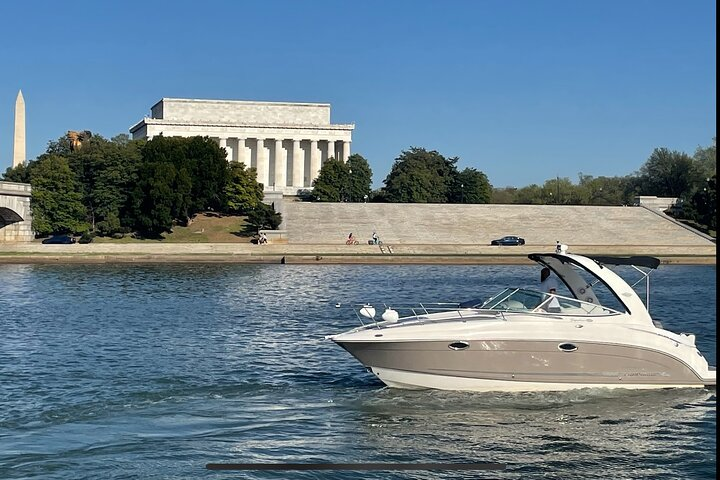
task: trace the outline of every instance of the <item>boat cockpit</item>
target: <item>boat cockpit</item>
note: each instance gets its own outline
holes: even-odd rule
[[[599,304],[554,294],[545,293],[533,290],[518,288],[507,288],[481,304],[473,305],[463,305],[467,307],[487,310],[561,314],[572,315],[618,315],[622,313]]]

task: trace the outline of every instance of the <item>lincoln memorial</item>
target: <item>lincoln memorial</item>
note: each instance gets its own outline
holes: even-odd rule
[[[330,104],[312,103],[294,103],[164,98],[151,107],[151,116],[145,118],[130,128],[133,139],[152,138],[157,135],[170,136],[205,136],[215,139],[227,152],[228,160],[256,168],[258,182],[262,183],[266,192],[274,191],[289,195],[296,195],[299,190],[309,189],[316,178],[323,163],[330,157],[346,161],[349,156],[353,124],[330,124]]]

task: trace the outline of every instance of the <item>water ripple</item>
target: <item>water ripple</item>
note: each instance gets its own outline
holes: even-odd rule
[[[208,462],[506,462],[506,472],[343,472],[342,479],[374,479],[579,477],[584,478],[714,478],[716,467],[716,391],[676,390],[653,392],[628,392],[594,389],[569,392],[511,394],[397,390],[384,387],[352,358],[323,337],[357,324],[348,305],[365,302],[411,303],[486,298],[502,286],[535,283],[537,270],[531,267],[481,266],[105,265],[0,265],[0,380],[0,478],[218,478],[204,467]],[[696,332],[699,348],[715,363],[715,267],[662,266],[653,278],[652,312],[671,330]],[[240,478],[337,478],[338,472],[245,473]]]

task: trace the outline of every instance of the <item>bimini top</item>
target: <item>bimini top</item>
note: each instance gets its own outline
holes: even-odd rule
[[[551,253],[545,254],[536,253],[528,255],[528,258],[552,270],[563,282],[575,298],[591,303],[600,304],[592,287],[595,282],[588,283],[573,267],[577,267],[604,284],[626,310],[633,319],[642,323],[646,322],[652,324],[652,320],[643,301],[626,281],[604,265],[628,265],[639,266],[654,269],[661,263],[657,258],[645,256],[623,257],[611,257],[603,256],[587,257],[579,255],[564,253]]]
[[[588,257],[602,264],[619,265],[630,265],[656,269],[660,264],[660,260],[657,258],[649,256],[631,256],[627,257],[615,256],[597,256],[593,255]]]

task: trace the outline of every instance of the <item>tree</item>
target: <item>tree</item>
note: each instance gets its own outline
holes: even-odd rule
[[[666,148],[656,148],[639,171],[641,179],[641,195],[654,195],[664,197],[688,198],[697,188],[702,183],[703,175],[698,165],[691,157],[684,153],[676,151],[671,151]]]
[[[551,197],[547,196],[546,195],[541,187],[536,184],[533,184],[517,189],[515,193],[515,202],[519,204],[545,204],[551,202]]]
[[[224,190],[224,196],[226,200],[226,205],[224,211],[231,214],[241,215],[245,215],[256,207],[263,200],[263,188],[261,184],[257,182],[256,168],[245,168],[245,164],[233,162],[229,164],[229,171],[227,181]]]
[[[88,225],[85,220],[86,210],[82,202],[82,196],[78,182],[67,161],[64,157],[50,154],[35,162],[30,181],[32,188],[31,206],[33,213],[33,228],[38,235],[45,235],[59,233],[82,233],[88,230]]]
[[[704,176],[708,178],[716,174],[716,137],[713,136],[712,145],[706,148],[698,147],[695,152],[693,158]]]
[[[452,186],[457,174],[456,165],[458,158],[446,158],[436,151],[428,151],[423,148],[411,147],[409,151],[404,151],[396,159],[389,174],[384,181],[384,197],[386,201],[400,203],[446,203],[451,193]]]
[[[313,189],[312,196],[316,201],[325,202],[340,202],[347,199],[351,189],[351,183],[348,165],[341,161],[331,157],[322,166],[317,178],[313,182]]]
[[[82,148],[68,154],[67,158],[82,187],[83,201],[88,213],[88,220],[92,231],[104,235],[110,235],[124,230],[121,224],[122,210],[127,203],[129,190],[137,183],[137,172],[141,159],[140,150],[145,141],[130,141],[121,135],[110,141],[95,134],[84,142]]]
[[[491,194],[491,198],[490,203],[497,204],[508,204],[517,203],[516,201],[517,187],[508,186],[507,187],[497,188],[493,188]]]
[[[558,177],[547,180],[543,185],[542,190],[542,197],[545,201],[545,203],[556,204],[581,204],[580,199],[577,194],[574,186],[569,178],[565,177],[561,178]]]
[[[252,209],[249,213],[247,221],[250,225],[254,226],[258,231],[262,229],[269,229],[276,230],[282,222],[282,217],[280,213],[275,212],[274,207],[260,202],[256,207]]]
[[[371,195],[372,175],[372,171],[366,159],[358,154],[353,154],[348,157],[347,163],[349,178],[349,185],[347,201],[352,202],[362,202]]]
[[[30,181],[30,168],[24,164],[20,164],[15,167],[8,167],[6,171],[3,176],[3,180],[8,182],[29,183]]]
[[[228,170],[227,153],[213,139],[198,136],[185,139],[177,139],[185,144],[185,160],[188,164],[187,169],[191,176],[192,187],[190,196],[189,213],[193,214],[201,211],[210,210],[220,211],[225,207],[226,203],[224,192],[227,181]]]
[[[453,181],[449,196],[449,201],[453,203],[457,203],[480,204],[489,203],[492,192],[492,188],[485,174],[473,168],[466,168],[458,173]]]
[[[716,175],[711,176],[713,177],[708,178],[705,185],[702,189],[698,189],[691,199],[689,211],[696,214],[697,220],[711,230],[717,231],[717,209],[716,186]]]
[[[132,225],[147,234],[158,235],[171,229],[173,223],[187,224],[190,216],[202,210],[224,211],[227,206],[224,193],[229,169],[224,150],[220,149],[215,142],[206,137],[164,137],[160,135],[147,142],[142,149],[142,163],[137,186],[133,189],[128,210]]]
[[[576,189],[580,204],[597,205],[623,205],[632,203],[634,194],[632,187],[633,183],[629,177],[595,177],[581,173],[579,183]]]
[[[188,213],[187,209],[191,186],[190,176],[184,168],[179,171],[171,162],[160,161],[141,165],[139,173],[139,181],[130,198],[133,203],[130,208],[134,222],[133,227],[149,237],[159,237],[163,233],[171,231],[174,221],[179,218],[187,219]]]

